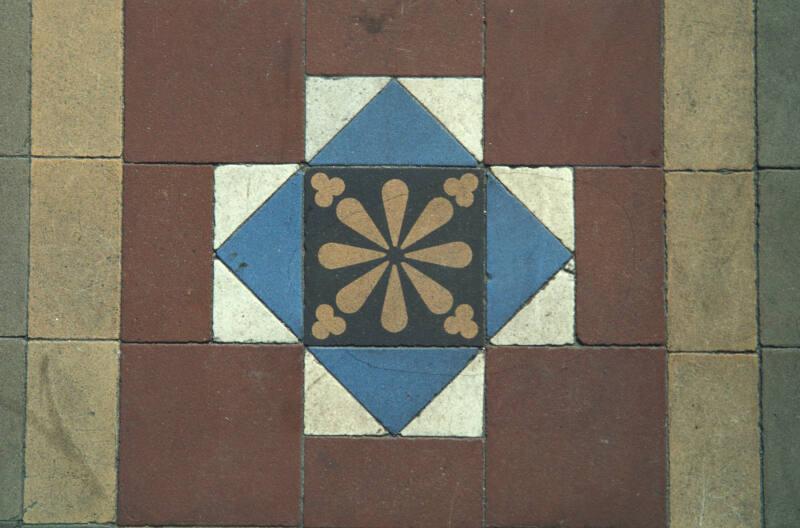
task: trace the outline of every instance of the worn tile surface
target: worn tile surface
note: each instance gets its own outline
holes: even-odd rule
[[[2,365],[0,372],[0,423],[4,425],[0,429],[0,520],[20,519],[22,514],[22,494],[25,400],[25,341],[21,339],[12,339],[0,338],[0,361]]]
[[[759,264],[760,338],[762,344],[776,346],[800,346],[800,244],[797,234],[800,227],[800,171],[762,171],[759,176]]]
[[[488,526],[665,526],[665,501],[666,487],[666,420],[665,353],[663,349],[608,349],[520,348],[491,348],[487,351],[486,464],[487,520]]]
[[[754,140],[754,27],[753,4],[750,0],[738,0],[705,3],[702,9],[693,0],[664,0],[664,21],[665,35],[664,58],[664,125],[665,163],[668,169],[713,169],[728,168],[749,169],[753,165],[755,153]],[[771,0],[761,0],[760,5]]]
[[[7,0],[0,5],[0,47],[3,51],[0,55],[0,155],[24,155],[29,153],[30,147],[30,75],[31,53],[31,0]]]
[[[117,400],[119,365],[118,344],[113,342],[85,341],[46,342],[38,341],[28,343],[27,408],[25,462],[25,508],[24,519],[26,523],[67,523],[110,522],[115,520],[117,476]]]
[[[430,3],[398,2],[391,0],[311,0],[307,6],[307,69],[310,74],[343,75],[406,75],[465,76],[482,74],[483,44],[483,29],[482,2],[478,0],[436,0]]]
[[[664,177],[659,169],[578,169],[575,176],[576,250],[577,285],[576,294],[576,318],[578,339],[585,344],[663,344],[665,340],[663,203],[664,197]]]
[[[206,341],[211,335],[212,276],[213,169],[206,166],[157,165],[126,165],[124,172],[123,197],[123,234],[121,336],[124,341]]]
[[[574,0],[494,0],[486,4],[487,28],[486,73],[486,160],[492,164],[569,165],[658,165],[662,159],[660,37],[661,33],[660,2],[656,0],[589,2]]]
[[[753,177],[752,173],[669,173],[666,179],[666,221],[668,268],[668,346],[677,351],[754,350],[756,342],[755,239],[755,222]]]
[[[179,525],[295,526],[298,522],[300,501],[300,446],[302,430],[302,347],[194,345],[124,345],[122,351],[120,410],[120,465],[118,522],[122,525]]]
[[[117,160],[33,159],[31,166],[30,249],[29,332],[32,337],[61,338],[93,338],[116,339],[119,333],[121,208],[122,164]]]
[[[281,162],[300,161],[303,156],[303,44],[302,3],[292,0],[275,0],[267,2],[235,2],[178,0],[167,3],[149,0],[127,3],[125,13],[125,158],[129,161],[229,162]]]
[[[30,163],[28,159],[0,159],[0,246],[2,250],[0,254],[0,327],[0,336],[23,336],[27,334],[27,308],[29,225]]]
[[[33,0],[31,126],[32,152],[39,155],[58,156],[119,156],[121,151],[122,117],[122,0]]]
[[[305,443],[304,524],[309,527],[336,527],[371,528],[377,526],[414,526],[435,528],[449,525],[469,528],[482,526],[482,444],[481,440],[308,438]]]
[[[797,441],[800,431],[800,387],[797,382],[800,377],[800,349],[772,349],[763,351],[763,409],[764,445],[765,506],[766,526],[785,527],[800,524],[800,445]]]
[[[670,526],[704,526],[740,528],[756,528],[761,526],[759,460],[758,361],[755,355],[695,354],[671,354],[669,361]]]

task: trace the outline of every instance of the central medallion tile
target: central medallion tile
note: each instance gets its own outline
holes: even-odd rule
[[[391,168],[339,168],[311,167],[305,174],[304,210],[305,240],[304,277],[305,342],[314,345],[406,346],[476,346],[484,343],[485,237],[485,174],[477,169]]]

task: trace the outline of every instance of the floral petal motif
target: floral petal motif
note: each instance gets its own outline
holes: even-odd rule
[[[447,194],[454,197],[457,204],[462,207],[470,207],[474,201],[474,197],[473,192],[478,188],[478,179],[473,173],[464,173],[459,179],[455,178],[450,178],[445,181],[443,188]]]
[[[451,293],[437,282],[408,263],[404,262],[401,265],[425,304],[432,313],[437,314],[443,314],[448,312],[451,308],[453,304],[453,297]]]
[[[359,200],[352,198],[345,198],[338,203],[336,210],[338,219],[345,225],[366,238],[384,249],[388,249],[389,247],[385,239],[368,213]]]
[[[463,242],[459,241],[434,246],[410,252],[405,255],[407,258],[424,262],[452,268],[463,268],[467,266],[471,263],[473,255],[470,246]]]
[[[341,195],[345,189],[345,182],[339,177],[329,178],[328,175],[322,172],[318,172],[313,175],[310,181],[312,187],[317,191],[315,195],[315,203],[321,207],[329,207],[333,202],[334,197]]]
[[[444,323],[444,329],[447,333],[452,335],[459,334],[468,339],[475,337],[478,332],[478,325],[473,321],[474,311],[470,305],[466,304],[461,304],[456,309],[454,315],[447,317]]]
[[[342,312],[350,314],[355,313],[360,310],[363,305],[376,286],[389,264],[388,262],[383,262],[370,271],[362,275],[344,287],[337,293],[336,300],[336,304]]]
[[[333,307],[327,304],[323,304],[318,306],[315,312],[317,320],[312,327],[312,335],[318,339],[326,339],[330,334],[341,335],[346,329],[346,322],[342,317],[335,316]]]
[[[323,245],[319,250],[318,257],[320,264],[327,269],[337,269],[355,265],[386,257],[384,252],[339,243],[331,242]]]
[[[428,203],[411,229],[400,247],[404,249],[408,247],[449,222],[454,213],[453,207],[450,201],[442,197],[438,197],[433,199]]]
[[[382,188],[382,200],[390,235],[391,242],[393,246],[397,246],[399,241],[399,237],[402,227],[409,195],[409,189],[404,181],[397,179],[391,179],[384,184]]]
[[[390,332],[395,333],[402,331],[407,326],[408,320],[408,316],[403,292],[398,270],[396,265],[392,265],[381,315],[381,323],[384,329]]]

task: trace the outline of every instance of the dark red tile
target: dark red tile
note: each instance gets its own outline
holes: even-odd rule
[[[664,253],[663,215],[664,203],[664,177],[660,169],[580,169],[575,171],[576,267],[576,324],[579,341],[588,344],[663,344],[665,340]]]
[[[424,2],[412,2],[397,0],[309,0],[307,10],[307,70],[311,74],[350,75],[370,74],[443,76],[447,75],[482,76],[483,34],[483,14],[480,0],[431,0]]]
[[[207,341],[211,334],[213,186],[213,168],[208,166],[151,165],[124,165],[123,181],[121,337],[123,341]]]
[[[487,521],[490,526],[629,527],[663,528],[666,523],[666,437],[665,351],[661,349],[604,349],[490,348],[487,353]]]
[[[660,165],[662,161],[661,94],[661,5],[659,0],[610,0],[593,2],[580,0],[494,0],[487,3],[487,25],[485,159],[490,163],[542,165]]]
[[[411,439],[389,438],[316,438],[307,438],[305,445],[305,495],[304,514],[305,526],[323,528],[366,528],[412,526],[417,528],[453,526],[461,528],[480,527],[482,522],[482,481],[483,443],[478,440]]]
[[[118,523],[126,525],[182,525],[287,526],[297,524],[299,519],[302,404],[302,346],[144,345],[123,345],[121,367]]]
[[[127,161],[227,162],[282,162],[303,160],[304,77],[303,72],[303,2],[299,0],[279,0],[240,2],[221,0],[140,0],[125,4],[125,61],[124,154]]]

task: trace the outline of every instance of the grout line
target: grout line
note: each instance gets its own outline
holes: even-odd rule
[[[669,369],[670,363],[669,340],[669,306],[668,302],[669,282],[669,254],[667,232],[667,173],[665,168],[662,173],[662,222],[663,258],[662,300],[664,317],[663,328],[664,351],[663,355],[664,367],[664,452],[665,466],[663,483],[664,487],[665,525],[670,527],[671,521],[671,479],[670,436],[671,428],[670,403],[670,382]],[[666,11],[665,2],[661,1],[660,6],[660,21],[661,31],[660,40],[661,78],[660,82],[661,98],[661,137],[662,147],[661,158],[662,164],[666,167],[667,150],[665,124],[666,120]]]

